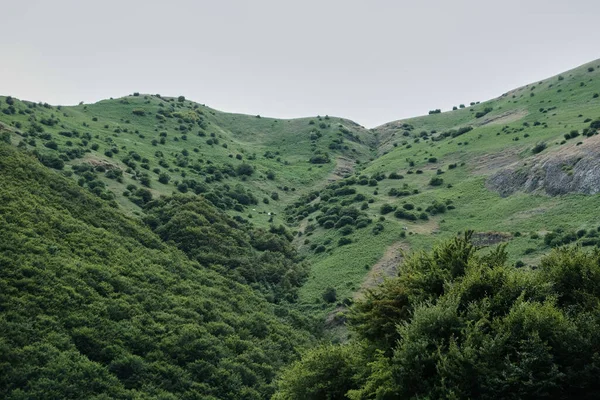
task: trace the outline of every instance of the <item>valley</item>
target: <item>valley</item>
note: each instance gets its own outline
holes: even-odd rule
[[[99,376],[86,394],[90,398],[248,398],[292,398],[295,360],[318,343],[358,346],[354,338],[373,339],[360,327],[360,308],[379,300],[372,292],[391,290],[397,300],[404,288],[392,287],[398,276],[421,276],[415,259],[431,257],[441,243],[450,243],[448,253],[469,247],[465,260],[484,265],[487,259],[501,270],[535,271],[550,263],[546,257],[562,257],[552,249],[575,244],[582,260],[600,246],[600,156],[600,59],[561,74],[518,88],[489,101],[473,102],[368,129],[348,119],[325,115],[287,120],[222,112],[184,98],[141,93],[74,106],[57,106],[0,96],[2,264],[1,289],[3,365],[5,375],[0,398],[31,398],[48,390],[44,382],[59,373],[56,365]],[[368,385],[382,378],[387,358],[368,358],[378,369],[352,398],[374,398]],[[343,345],[322,351],[353,361]],[[60,398],[73,389],[65,381],[53,391]],[[281,369],[292,364],[286,383],[278,387]],[[412,294],[422,302],[445,298],[446,292],[430,297]],[[519,271],[506,278],[535,284]],[[553,294],[531,289],[539,298],[552,299]],[[440,285],[460,279],[449,272]],[[32,366],[45,356],[42,369],[36,372]],[[30,332],[26,341],[18,337],[22,331]]]

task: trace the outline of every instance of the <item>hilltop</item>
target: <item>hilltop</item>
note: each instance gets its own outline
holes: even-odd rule
[[[594,249],[600,242],[600,220],[596,212],[600,181],[599,134],[600,126],[600,64],[599,60],[508,92],[492,100],[456,105],[452,111],[433,110],[427,115],[391,122],[369,130],[350,120],[327,115],[289,120],[227,113],[178,97],[134,93],[125,97],[74,106],[57,106],[0,96],[0,133],[3,143],[4,234],[11,245],[3,250],[7,266],[4,305],[17,295],[16,287],[25,287],[34,294],[44,289],[44,282],[30,280],[49,265],[63,296],[78,296],[70,288],[76,280],[92,286],[102,317],[115,320],[173,318],[196,329],[206,325],[192,320],[212,311],[185,303],[185,297],[201,294],[200,302],[215,298],[214,313],[228,315],[224,321],[216,317],[208,332],[197,333],[198,337],[234,336],[231,348],[194,372],[217,376],[231,367],[218,364],[224,359],[240,368],[233,376],[208,381],[198,393],[219,397],[232,381],[253,399],[273,394],[279,368],[296,358],[300,349],[319,340],[348,341],[351,336],[345,326],[352,305],[360,302],[387,277],[394,277],[408,254],[434,248],[434,244],[471,230],[470,242],[491,253],[494,245],[507,242],[506,265],[535,271],[552,248],[571,243]],[[147,363],[150,357],[173,373],[188,377],[195,365],[182,355],[169,355],[173,347],[138,349],[126,342],[114,354],[97,334],[79,332],[84,324],[77,318],[62,320],[53,309],[40,311],[31,318],[51,318],[62,341],[40,328],[35,332],[52,338],[57,358],[65,351],[87,366],[86,356],[116,387],[115,397],[143,393],[180,395],[189,389],[193,378],[174,388],[147,389],[162,366]],[[156,294],[168,287],[179,316],[160,315],[141,295],[127,292],[123,285]],[[15,358],[27,349],[14,332],[4,338]],[[148,257],[160,260],[145,273],[126,274],[145,265]],[[150,340],[166,340],[158,325]],[[113,297],[135,302],[128,306],[106,300]],[[271,358],[278,361],[273,369],[261,369]],[[52,222],[30,229],[49,214]],[[230,350],[239,352],[242,361],[231,361]],[[263,322],[249,327],[244,316]],[[113,339],[123,341],[122,331],[112,331]],[[27,237],[35,242],[34,251],[27,247]],[[26,254],[13,260],[6,254]],[[286,349],[272,353],[273,346]],[[112,288],[101,283],[110,280]]]

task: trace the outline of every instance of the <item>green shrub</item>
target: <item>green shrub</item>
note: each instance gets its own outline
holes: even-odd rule
[[[429,185],[434,186],[441,186],[444,182],[443,178],[439,177],[435,176],[437,177],[434,177],[430,180]]]

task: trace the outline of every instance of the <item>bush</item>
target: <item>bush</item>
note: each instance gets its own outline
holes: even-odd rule
[[[372,229],[372,233],[375,235],[377,235],[383,231],[384,229],[384,228],[383,224],[379,223],[377,223]]]
[[[337,293],[335,289],[335,288],[331,287],[326,288],[322,296],[326,303],[334,303],[337,299]]]
[[[350,238],[346,237],[343,237],[338,240],[338,246],[342,246],[347,245],[352,243],[352,240]]]
[[[541,152],[547,148],[547,144],[544,142],[539,142],[531,150],[533,154],[537,154]]]
[[[403,209],[399,209],[395,211],[394,216],[399,219],[403,219],[411,221],[416,221],[417,219],[417,217],[413,214]]]
[[[380,208],[380,214],[384,215],[394,211],[395,207],[392,206],[392,205],[385,203]]]
[[[327,154],[316,154],[310,158],[309,162],[313,164],[325,164],[330,162],[330,160]]]
[[[486,115],[492,111],[494,109],[491,107],[486,107],[485,109],[476,113],[475,116],[476,118],[480,118]]]
[[[163,184],[168,184],[171,178],[168,174],[163,172],[159,174],[158,181]]]
[[[434,177],[430,180],[429,185],[434,186],[440,186],[442,185],[444,181],[443,178],[437,177],[438,176]]]
[[[542,260],[539,269],[517,268],[525,264],[521,261],[512,265],[507,262],[507,254],[502,246],[484,254],[477,252],[468,235],[437,246],[429,253],[420,252],[404,260],[397,276],[369,291],[353,305],[348,316],[348,324],[353,334],[351,341],[319,354],[313,352],[285,373],[280,386],[284,391],[276,394],[275,399],[307,399],[300,382],[309,382],[316,398],[392,399],[477,398],[487,399],[530,398],[596,398],[598,394],[597,371],[600,367],[597,344],[600,340],[600,325],[596,317],[600,311],[597,300],[600,296],[600,253],[573,248],[556,250]],[[349,351],[357,358],[350,361],[341,351]],[[330,369],[323,371],[322,365],[331,365]]]
[[[236,168],[236,172],[238,176],[251,176],[254,172],[254,168],[249,164],[244,163],[242,164],[241,164]]]

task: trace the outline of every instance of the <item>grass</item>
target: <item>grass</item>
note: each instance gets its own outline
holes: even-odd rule
[[[517,193],[505,198],[487,189],[485,183],[492,173],[511,163],[527,164],[537,143],[545,143],[547,147],[540,154],[551,155],[587,139],[582,136],[562,144],[565,133],[586,128],[591,120],[600,119],[600,99],[592,96],[600,91],[600,67],[589,73],[588,67],[600,64],[595,61],[562,74],[513,90],[495,99],[461,109],[393,122],[369,131],[348,120],[326,116],[285,120],[220,112],[200,104],[152,95],[131,96],[72,107],[37,107],[15,100],[16,108],[33,110],[33,114],[0,115],[0,120],[12,133],[13,144],[19,144],[33,120],[54,116],[61,121],[53,127],[43,126],[61,150],[66,149],[69,139],[76,148],[80,140],[58,135],[63,130],[89,132],[92,137],[85,149],[96,143],[100,148],[66,164],[69,171],[70,165],[96,160],[112,163],[124,170],[123,156],[130,150],[149,160],[153,196],[168,195],[176,191],[176,183],[186,178],[204,179],[207,175],[188,167],[175,167],[176,156],[187,149],[190,162],[206,166],[249,163],[257,170],[250,178],[228,177],[209,185],[241,185],[255,195],[259,202],[240,211],[228,210],[230,214],[248,218],[256,225],[268,226],[274,213],[275,224],[286,223],[285,208],[306,193],[324,188],[333,177],[337,159],[343,157],[355,162],[355,176],[397,172],[405,177],[399,180],[383,179],[375,187],[355,185],[357,192],[372,200],[366,212],[374,223],[351,234],[352,243],[338,248],[339,232],[320,228],[295,240],[301,253],[312,265],[310,279],[301,289],[298,307],[309,313],[324,316],[337,306],[323,302],[322,295],[326,287],[336,287],[338,300],[351,297],[360,286],[369,270],[392,244],[402,242],[412,250],[429,249],[434,242],[469,229],[479,232],[504,232],[512,235],[508,248],[510,260],[535,265],[546,250],[542,235],[560,227],[567,229],[596,229],[600,224],[597,208],[598,196],[573,194],[553,197],[538,193]],[[372,234],[372,225],[377,222],[381,205],[387,203],[399,208],[408,201],[424,211],[432,202],[451,200],[455,209],[433,216],[427,222],[398,220],[392,213],[385,216],[384,229],[379,235]],[[101,177],[115,195],[118,206],[129,214],[140,214],[140,209],[122,194],[130,183],[140,185],[134,174],[126,173],[122,183]],[[474,128],[461,136],[432,140],[443,132],[469,126]],[[419,193],[398,198],[387,195],[391,188],[403,189],[405,185]],[[320,165],[308,163],[312,155],[327,152],[332,162]],[[172,179],[168,185],[158,184],[155,168],[168,172]],[[303,231],[309,219],[317,217],[318,211],[304,220],[289,223],[291,230]],[[309,248],[312,243],[321,244],[329,240],[328,251],[317,254]],[[159,166],[156,151],[161,151],[170,164],[169,169]],[[121,151],[110,159],[103,153],[114,146]],[[159,110],[173,110],[170,118],[156,117]],[[443,185],[433,187],[429,184],[433,177],[443,178]],[[165,144],[152,145],[153,140],[160,141],[160,132],[166,132]],[[281,199],[262,203],[276,191]],[[37,149],[49,150],[44,147],[45,140],[37,139]],[[341,139],[341,148],[331,150],[330,145]],[[0,108],[7,108],[6,97],[0,97]],[[493,109],[478,119],[476,114],[487,108]],[[275,174],[274,181],[266,178],[269,171]],[[541,234],[540,239],[531,238],[532,232]],[[220,143],[211,145],[206,142],[215,139]]]

